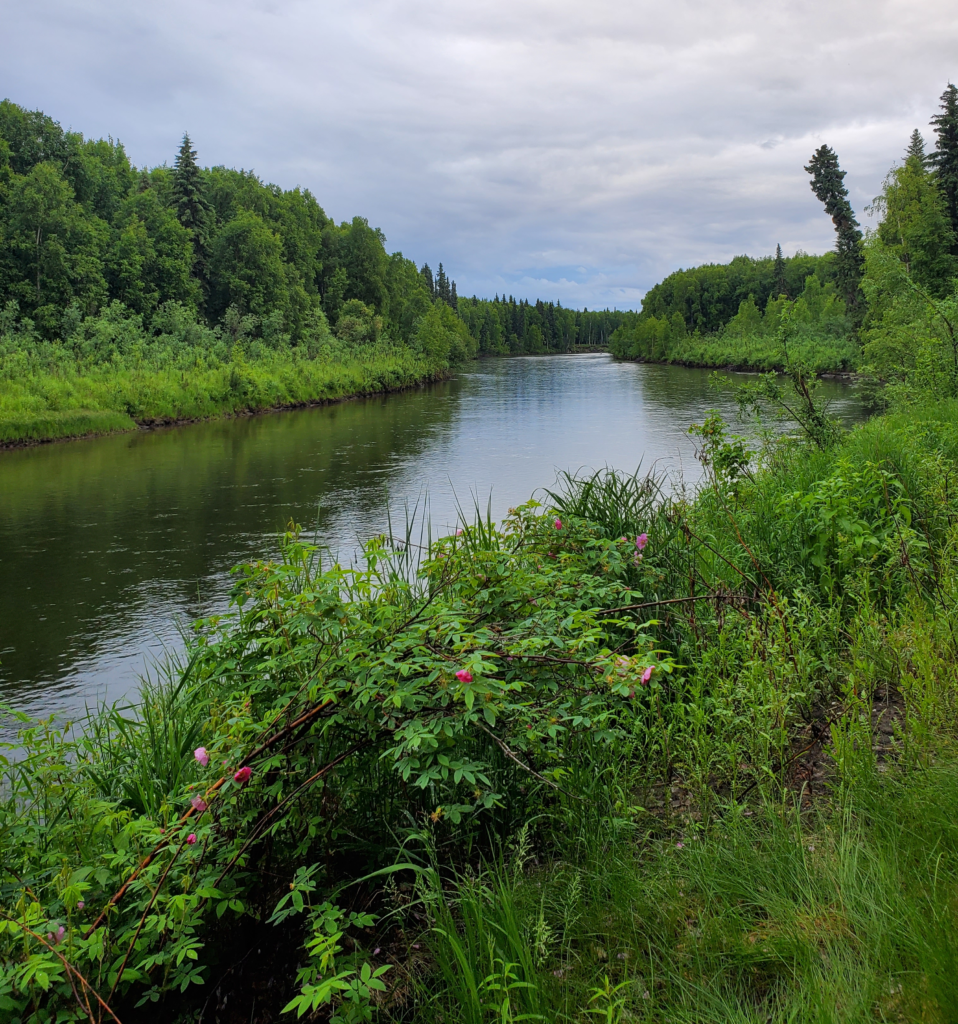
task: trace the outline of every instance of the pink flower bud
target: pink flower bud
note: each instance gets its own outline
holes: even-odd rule
[[[198,813],[202,813],[207,810],[208,805],[201,797],[197,796],[190,801],[192,806]]]
[[[201,746],[194,751],[194,757],[203,767],[207,767],[209,763],[209,756],[205,748]]]
[[[239,769],[235,772],[233,777],[234,781],[240,784],[244,784],[250,780],[252,773],[252,768],[245,766]]]
[[[644,672],[641,678],[642,684],[648,684],[651,678],[653,671],[653,667],[649,666]]]
[[[462,529],[457,529],[456,532],[456,536],[461,536],[463,532]]]
[[[468,670],[462,669],[455,673],[457,679],[464,683],[470,683],[474,680],[472,674]]]
[[[77,903],[77,908],[78,910],[82,910],[85,906],[85,901],[81,899]]]
[[[197,841],[197,835],[194,833],[190,833],[185,840],[188,845],[194,845]]]
[[[561,530],[563,527],[561,520],[557,517],[554,521],[554,526],[556,530]]]

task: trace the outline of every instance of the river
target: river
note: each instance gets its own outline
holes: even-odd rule
[[[225,609],[232,566],[276,551],[278,536],[291,519],[308,528],[347,561],[360,543],[426,502],[434,535],[455,527],[458,507],[490,506],[494,517],[555,481],[557,470],[609,466],[628,471],[653,468],[693,485],[701,473],[687,430],[713,407],[734,418],[732,390],[716,392],[708,386],[709,371],[614,362],[604,354],[490,360],[472,365],[449,381],[396,395],[307,409],[0,452],[0,701],[37,716],[55,712],[74,718],[88,705],[129,696],[166,653],[182,649],[181,630],[196,618]],[[839,416],[851,420],[859,415],[854,392],[840,383],[825,384]]]

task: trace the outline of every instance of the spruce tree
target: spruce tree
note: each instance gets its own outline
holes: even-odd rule
[[[212,211],[206,196],[206,184],[201,170],[196,162],[196,152],[192,147],[188,133],[184,133],[182,143],[174,165],[172,195],[178,221],[193,232],[194,246],[198,251],[204,249],[209,240],[212,217]]]
[[[450,292],[450,305],[453,310],[458,310],[458,300],[456,283],[453,279],[451,283]]]
[[[846,172],[840,169],[837,154],[828,145],[822,145],[815,153],[805,169],[812,177],[811,188],[815,195],[824,205],[834,224],[837,236],[836,280],[839,289],[848,306],[854,308],[859,305],[858,289],[863,266],[863,256],[861,248],[862,235],[848,199],[848,192],[843,183]]]
[[[936,149],[930,156],[929,161],[936,170],[939,188],[944,196],[947,210],[953,230],[958,234],[958,88],[950,83],[941,97],[940,105],[942,113],[935,115],[932,119],[937,137]]]
[[[436,297],[448,305],[449,302],[449,288],[448,279],[444,271],[443,265],[440,261],[436,278]]]
[[[788,298],[788,290],[786,276],[786,266],[782,251],[780,244],[777,244],[775,258],[774,268],[775,286],[778,295],[784,295]]]
[[[915,129],[912,133],[906,152],[906,159],[910,158],[917,157],[923,166],[927,166],[928,158],[925,151],[925,142],[919,130]]]
[[[435,299],[436,290],[432,270],[426,262],[421,269],[420,273],[423,283],[431,298]]]

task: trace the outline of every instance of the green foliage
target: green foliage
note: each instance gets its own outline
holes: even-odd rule
[[[689,334],[682,314],[677,310],[669,317],[643,313],[633,322],[620,326],[612,336],[609,349],[616,358],[701,366],[728,366],[784,372],[790,364],[799,363],[812,373],[847,371],[856,367],[859,357],[857,345],[850,335],[851,325],[846,315],[846,308],[833,283],[823,283],[815,272],[805,277],[796,301],[769,296],[763,312],[751,295],[741,301],[736,312],[715,335],[703,336],[697,331]],[[782,345],[782,315],[788,310],[788,345]]]
[[[926,168],[923,157],[917,153],[907,157],[903,165],[892,169],[884,182],[882,195],[876,198],[873,208],[882,218],[877,231],[878,238],[887,251],[895,255],[905,266],[906,271],[915,283],[936,298],[944,297],[953,288],[953,279],[958,271],[958,260],[951,254],[956,240],[944,197],[938,187],[936,176]]]
[[[206,196],[207,189],[203,174],[196,163],[196,152],[192,147],[189,135],[185,133],[174,164],[172,179],[171,198],[177,219],[191,234],[197,255],[200,259],[209,239],[212,217],[210,204]]]
[[[869,311],[863,329],[863,359],[865,372],[883,386],[877,397],[879,403],[911,402],[932,397],[951,397],[958,393],[958,298],[953,281],[950,292],[937,299],[910,275],[908,267],[894,250],[885,246],[878,236],[870,238],[865,248],[866,270],[862,286],[869,303]]]
[[[539,354],[569,352],[579,349],[606,348],[615,329],[635,319],[635,314],[621,311],[579,311],[563,308],[561,303],[517,301],[510,296],[481,301],[474,296],[470,299],[459,297],[456,306],[460,317],[477,344],[479,355]]]
[[[742,303],[750,300],[761,310],[781,293],[795,298],[802,293],[807,279],[814,273],[823,284],[834,284],[834,253],[819,257],[799,252],[794,257],[783,258],[784,270],[774,257],[756,258],[737,256],[727,265],[712,264],[675,272],[649,290],[642,302],[642,316],[669,321],[677,311],[690,332],[708,336],[719,333],[738,312]],[[779,278],[783,273],[785,282],[785,290]]]
[[[4,101],[0,114],[0,148],[5,156],[0,176],[0,235],[5,240],[0,265],[0,305],[15,300],[47,340],[60,338],[62,314],[75,301],[86,315],[94,315],[115,300],[144,317],[145,327],[170,300],[194,307],[204,326],[215,327],[231,308],[260,317],[280,315],[285,332],[297,343],[308,330],[312,311],[322,309],[335,327],[343,303],[355,298],[370,307],[392,337],[410,341],[402,326],[407,305],[434,301],[413,263],[385,250],[385,236],[359,217],[338,226],[329,219],[309,191],[279,189],[244,171],[200,168],[189,135],[185,135],[173,167],[137,171],[118,143],[85,141],[79,134],[64,132],[51,118]],[[452,289],[443,272],[444,300],[451,305]]]
[[[321,310],[310,310],[295,344],[283,328],[283,318],[274,312],[262,317],[229,307],[222,324],[211,330],[197,323],[190,308],[171,302],[156,310],[149,329],[123,305],[116,302],[94,317],[85,317],[75,305],[66,310],[62,340],[50,342],[37,332],[32,321],[19,315],[13,303],[0,313],[0,441],[72,436],[132,428],[139,423],[205,418],[226,413],[291,406],[396,390],[444,375],[446,364],[429,361],[406,345],[382,337],[356,348],[332,335]]]
[[[939,185],[955,237],[958,238],[958,88],[950,82],[940,98],[940,112],[932,118],[937,138],[935,151],[929,156],[929,163],[934,167]]]
[[[836,247],[835,278],[840,293],[849,307],[853,308],[858,305],[858,290],[862,269],[861,241],[862,235],[848,199],[848,192],[843,183],[845,172],[840,169],[837,154],[826,145],[822,145],[814,154],[809,164],[805,169],[812,177],[811,188],[818,199],[824,204],[826,212],[832,219],[837,234]]]
[[[417,552],[409,537],[373,539],[361,564],[342,567],[292,532],[279,560],[239,568],[232,612],[199,625],[188,662],[145,690],[140,707],[103,710],[76,732],[20,718],[20,737],[7,747],[0,814],[3,1008],[11,1020],[83,1019],[94,989],[124,1019],[137,1003],[154,1002],[165,1019],[189,1018],[227,967],[220,950],[264,946],[264,931],[288,951],[275,983],[274,1017],[322,1012],[353,1022],[413,1011],[422,1020],[608,1019],[700,1019],[709,1007],[741,1014],[757,1003],[767,1017],[837,998],[877,1000],[874,978],[892,979],[902,1000],[951,1007],[950,861],[927,867],[953,840],[949,830],[930,854],[907,837],[953,817],[953,778],[941,763],[955,741],[955,537],[958,416],[950,405],[869,423],[821,450],[799,437],[779,436],[753,455],[714,417],[700,431],[711,476],[695,500],[665,497],[651,480],[608,473],[565,479],[545,510],[533,502],[515,510],[500,528],[480,518]],[[812,735],[833,752],[837,804],[821,804],[820,818],[790,815],[793,768]],[[870,708],[891,687],[899,696],[897,789],[875,789]],[[877,919],[876,905],[894,906],[893,924]],[[518,836],[514,854],[502,855],[505,836]]]

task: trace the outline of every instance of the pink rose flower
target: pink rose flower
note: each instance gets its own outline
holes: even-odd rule
[[[234,773],[234,781],[240,784],[245,784],[251,778],[252,770],[249,766],[243,766]]]
[[[563,528],[561,520],[557,517],[554,521],[554,526],[556,530],[560,530]]]
[[[648,684],[650,680],[653,673],[653,666],[649,666],[644,672],[641,678],[642,685]]]
[[[648,537],[647,533],[642,533],[636,537],[635,544],[639,551],[643,551],[648,542]]]
[[[194,833],[190,833],[185,840],[188,845],[194,845],[197,841],[197,835]]]
[[[197,796],[192,798],[191,803],[192,807],[199,813],[205,812],[208,806],[208,805],[201,797]]]
[[[209,763],[209,756],[205,748],[201,746],[194,751],[194,757],[203,767],[207,767]]]
[[[455,673],[457,679],[464,683],[470,683],[474,680],[472,674],[468,670],[462,669]]]

